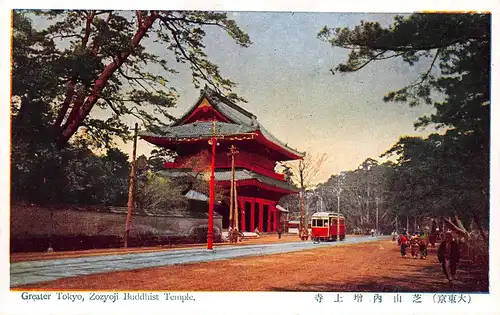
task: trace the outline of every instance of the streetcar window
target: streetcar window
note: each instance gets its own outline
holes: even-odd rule
[[[312,226],[316,226],[316,219],[312,219],[312,223],[311,224]]]
[[[328,220],[329,219],[325,219],[324,222],[324,226],[328,226],[329,225]]]

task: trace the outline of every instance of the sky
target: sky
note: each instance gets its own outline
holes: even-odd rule
[[[330,27],[352,27],[363,21],[378,21],[384,26],[392,24],[395,14],[325,13],[277,12],[228,12],[229,16],[248,34],[253,44],[247,48],[239,46],[223,31],[215,27],[209,27],[204,41],[209,58],[218,65],[223,76],[239,84],[233,91],[249,102],[240,105],[256,115],[260,123],[283,142],[300,151],[314,155],[326,153],[327,158],[315,182],[325,181],[332,175],[342,171],[354,169],[368,157],[376,158],[387,150],[403,135],[426,135],[430,131],[415,131],[413,124],[418,117],[432,112],[432,108],[424,105],[412,109],[407,104],[385,103],[382,99],[387,92],[396,90],[415,80],[431,64],[429,59],[412,67],[396,59],[376,62],[355,73],[333,75],[329,70],[339,63],[347,60],[348,50],[333,47],[317,38],[317,33],[326,25]],[[189,70],[181,65],[171,65],[181,72],[167,78],[180,94],[178,105],[169,112],[178,118],[198,100],[199,92],[192,83]],[[166,48],[146,40],[145,45],[147,49],[161,56],[167,54]],[[147,156],[154,147],[141,139],[138,143],[137,154]],[[133,142],[119,144],[120,148],[131,155]],[[35,18],[34,27],[44,27],[48,22]],[[94,107],[92,114],[98,116],[109,115]],[[132,127],[136,121],[131,118],[126,121]],[[155,73],[159,69],[147,68]]]

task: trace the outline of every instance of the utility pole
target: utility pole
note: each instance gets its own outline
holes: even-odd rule
[[[379,200],[378,196],[375,197],[376,205],[376,235],[379,235],[379,206],[378,208],[379,204]]]
[[[337,218],[337,240],[340,241],[340,195],[342,190],[340,184],[340,174],[338,179],[337,194],[337,211],[338,215]],[[344,223],[345,225],[345,220]]]
[[[304,189],[301,189],[299,193],[299,196],[300,218],[299,230],[301,231],[304,226]]]
[[[227,154],[231,156],[231,171],[232,173],[231,180],[230,213],[230,221],[231,227],[236,228],[238,228],[238,207],[236,187],[235,174],[235,157],[239,152],[234,145],[231,145],[230,150],[231,151]],[[233,216],[233,212],[234,210],[234,214]]]
[[[239,231],[239,217],[238,208],[237,193],[237,189],[236,180],[234,183],[234,212],[235,210],[234,217],[234,224],[235,228]]]
[[[235,171],[235,157],[239,152],[234,145],[231,145],[228,155],[231,156],[231,172],[232,174],[231,178],[230,199],[230,212],[229,217],[230,225],[232,228],[236,227],[237,229],[238,225],[237,210],[238,209],[236,192]]]
[[[370,215],[370,205],[369,207],[370,199],[370,185],[368,182],[367,191],[367,203],[366,201],[367,207],[367,224],[368,222],[371,226]]]
[[[131,224],[132,214],[134,207],[134,188],[135,184],[136,152],[137,143],[138,129],[138,123],[135,123],[134,134],[133,147],[133,151],[131,167],[129,186],[128,207],[128,211],[126,221],[125,231],[124,238],[124,247],[127,248],[128,246],[128,238]]]

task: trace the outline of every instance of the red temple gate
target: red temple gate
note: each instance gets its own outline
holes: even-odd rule
[[[278,201],[285,195],[298,193],[297,189],[286,182],[285,175],[275,172],[275,166],[278,161],[288,161],[302,158],[303,154],[289,147],[278,140],[260,125],[255,116],[224,97],[206,87],[202,92],[198,102],[180,119],[159,133],[145,132],[140,134],[141,138],[151,143],[177,152],[177,159],[173,162],[165,163],[165,170],[161,173],[169,177],[179,177],[199,171],[192,163],[193,159],[198,159],[197,164],[205,166],[209,165],[210,154],[208,141],[215,131],[218,144],[215,157],[215,177],[216,185],[223,188],[230,188],[232,174],[231,159],[228,153],[232,145],[237,146],[238,154],[235,158],[235,166],[234,173],[237,190],[238,210],[238,230],[243,231],[254,231],[257,227],[260,232],[273,232],[279,228],[280,212],[277,208]],[[223,226],[229,226],[229,209],[223,214]]]

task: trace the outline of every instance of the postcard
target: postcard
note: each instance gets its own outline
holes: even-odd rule
[[[1,64],[6,76],[3,86],[11,104],[4,114],[4,193],[2,239],[2,314],[211,313],[398,313],[407,308],[419,313],[490,314],[498,313],[498,253],[493,250],[498,242],[498,129],[495,125],[495,79],[497,10],[491,3],[459,4],[452,8],[426,2],[414,7],[374,3],[313,5],[302,2],[268,4],[188,3],[121,4],[92,2],[65,9],[66,4],[10,4],[3,14],[5,56]]]

